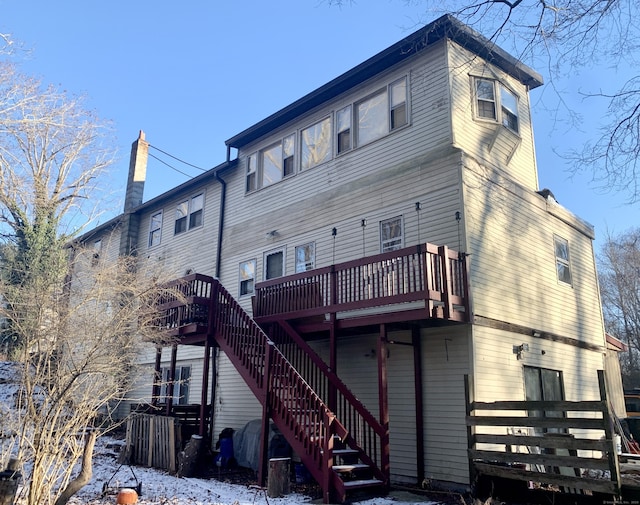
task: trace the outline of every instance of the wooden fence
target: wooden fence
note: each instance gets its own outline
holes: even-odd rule
[[[181,445],[180,426],[179,420],[173,417],[145,414],[134,414],[127,420],[126,441],[126,449],[129,453],[129,463],[167,470],[175,474],[177,467],[177,454]]]
[[[532,482],[540,487],[563,492],[600,493],[616,496],[620,495],[620,473],[613,437],[612,425],[604,388],[604,375],[599,371],[601,400],[576,402],[568,401],[508,401],[480,402],[470,401],[468,377],[467,382],[467,420],[471,474]]]

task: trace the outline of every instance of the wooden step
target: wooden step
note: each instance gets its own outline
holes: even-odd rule
[[[358,470],[368,469],[372,468],[368,465],[364,464],[345,464],[343,465],[333,465],[332,468],[335,472],[342,473],[350,472]]]
[[[363,479],[361,480],[345,481],[343,484],[346,490],[351,491],[357,489],[362,489],[381,486],[385,483],[381,480],[375,479]]]

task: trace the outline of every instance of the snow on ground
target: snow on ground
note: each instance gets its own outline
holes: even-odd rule
[[[142,494],[137,504],[144,505],[295,505],[321,502],[308,496],[293,493],[282,498],[271,498],[267,496],[266,490],[246,485],[230,484],[213,479],[179,478],[162,471],[144,467],[121,465],[117,463],[118,449],[122,442],[108,437],[102,437],[97,441],[93,460],[93,476],[91,481],[70,500],[69,505],[112,505],[116,503],[116,494],[119,489],[129,487],[134,488],[140,482]],[[14,405],[14,395],[20,390],[16,380],[19,375],[15,365],[0,361],[0,416],[10,415]],[[355,503],[353,505],[439,505],[417,494],[405,493],[391,493],[388,497],[371,499]],[[21,489],[16,504],[20,504]]]
[[[70,500],[70,505],[98,505],[115,504],[117,490],[124,487],[135,488],[138,482],[142,485],[142,494],[138,502],[141,505],[263,505],[296,505],[308,503],[321,503],[308,496],[293,493],[282,498],[271,498],[266,495],[266,490],[253,486],[230,484],[213,479],[179,478],[162,471],[136,466],[120,465],[116,463],[116,451],[111,447],[115,444],[106,437],[98,442],[94,457],[94,469],[92,481]],[[404,493],[396,496],[392,493],[389,497],[371,499],[355,503],[354,505],[438,505],[417,494]]]

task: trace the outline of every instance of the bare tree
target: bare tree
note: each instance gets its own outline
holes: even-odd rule
[[[118,229],[113,236],[104,234],[105,250],[116,251],[111,257],[97,257],[95,251],[74,243],[74,237],[86,222],[104,170],[111,160],[111,151],[103,146],[108,142],[103,124],[75,98],[21,74],[10,64],[0,63],[0,292],[2,296],[0,341],[17,364],[21,386],[12,414],[0,417],[0,433],[12,435],[1,440],[0,464],[16,454],[24,462],[23,473],[26,477],[28,505],[63,504],[90,478],[92,447],[104,421],[131,387],[135,369],[132,365],[142,340],[157,333],[148,322],[160,292],[158,272],[138,272],[133,258],[117,258],[118,247],[107,247],[107,242],[119,240]]]
[[[640,74],[616,83],[611,69],[621,66],[626,69],[638,69],[640,60],[640,4],[635,0],[446,0],[434,4],[421,0],[404,0],[405,4],[425,5],[425,22],[447,11],[497,44],[514,53],[520,60],[544,72],[553,93],[546,92],[541,100],[551,116],[565,119],[571,128],[581,129],[585,116],[567,104],[566,96],[579,94],[587,100],[606,100],[608,111],[605,118],[589,118],[590,123],[600,121],[600,128],[583,148],[562,154],[573,164],[573,171],[591,170],[596,184],[603,188],[618,190],[627,195],[630,203],[640,201],[640,168],[638,161],[640,150]],[[611,76],[606,89],[590,86],[584,82],[584,90],[564,89],[561,80],[582,70],[602,68],[602,74]],[[349,5],[354,0],[327,0],[330,5]]]
[[[624,341],[629,347],[629,352],[623,355],[623,376],[627,387],[633,387],[640,386],[640,365],[639,361],[640,353],[640,227],[616,236],[609,236],[602,248],[601,253],[598,257],[599,267],[599,278],[606,330]]]

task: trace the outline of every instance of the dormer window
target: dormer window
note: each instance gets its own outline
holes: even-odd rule
[[[478,118],[486,119],[499,122],[503,125],[517,134],[519,130],[518,97],[502,84],[495,80],[483,78],[475,78],[476,114]]]

